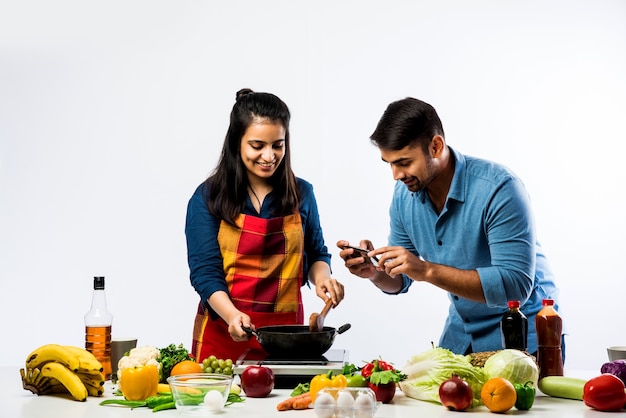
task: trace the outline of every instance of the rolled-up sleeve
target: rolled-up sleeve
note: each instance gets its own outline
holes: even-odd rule
[[[496,190],[486,208],[485,223],[486,233],[491,260],[491,266],[477,268],[481,281],[487,305],[493,307],[505,307],[508,300],[519,300],[523,303],[527,300],[533,289],[533,279],[535,272],[535,246],[536,240],[528,195],[519,180],[511,178]]]

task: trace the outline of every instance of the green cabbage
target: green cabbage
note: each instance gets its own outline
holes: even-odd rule
[[[407,363],[402,369],[402,374],[408,375],[406,379],[399,382],[399,386],[406,396],[416,399],[440,403],[439,392],[439,386],[454,374],[469,383],[474,395],[474,405],[480,404],[480,392],[485,381],[483,369],[471,365],[468,357],[455,354],[449,350],[442,348],[434,348],[410,358]]]
[[[536,387],[538,382],[539,372],[538,367],[535,362],[530,356],[519,350],[513,349],[504,349],[496,353],[487,359],[484,365],[484,373],[487,380],[494,377],[502,377],[514,384],[518,383],[523,384],[530,381]]]

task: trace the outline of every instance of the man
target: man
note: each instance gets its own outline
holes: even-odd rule
[[[536,238],[529,197],[521,181],[508,169],[495,163],[463,155],[447,145],[440,119],[432,106],[413,97],[390,103],[371,137],[371,141],[378,146],[383,161],[389,164],[396,183],[390,209],[389,245],[375,249],[369,240],[362,240],[360,246],[371,251],[367,254],[359,254],[344,240],[338,241],[341,256],[352,274],[368,279],[385,293],[394,294],[407,292],[413,281],[427,282],[448,292],[451,304],[439,345],[459,354],[503,349],[499,323],[507,308],[508,300],[519,300],[528,319],[528,351],[533,354],[538,350],[534,322],[544,298],[554,299],[558,304],[558,291],[546,259]]]

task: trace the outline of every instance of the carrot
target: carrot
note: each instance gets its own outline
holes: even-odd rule
[[[292,409],[306,409],[311,402],[311,396],[309,392],[305,393],[291,397],[281,402],[277,406],[277,411],[284,411]],[[304,408],[300,407],[301,408],[294,408],[297,401],[299,406],[301,402],[306,402],[306,406]]]
[[[298,399],[295,399],[292,406],[292,409],[296,410],[300,410],[307,409],[311,403],[311,397],[310,393],[306,393],[303,395],[309,395]]]

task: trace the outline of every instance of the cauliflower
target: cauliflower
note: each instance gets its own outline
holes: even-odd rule
[[[118,363],[118,369],[117,373],[118,383],[121,382],[122,371],[127,368],[141,367],[142,366],[151,365],[156,366],[160,373],[161,370],[161,363],[157,360],[160,356],[160,351],[158,348],[151,346],[144,346],[131,349],[129,354],[121,357]]]

